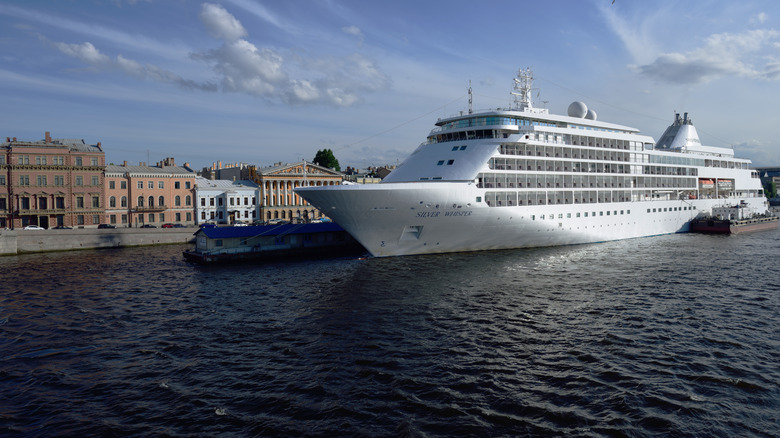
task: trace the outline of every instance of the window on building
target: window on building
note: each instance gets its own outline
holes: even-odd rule
[[[215,206],[215,202],[213,197],[210,197],[209,199],[209,203],[211,207]]]
[[[38,175],[37,178],[37,185],[40,186],[47,186],[47,176],[45,175]]]
[[[181,197],[178,195],[176,195],[175,198],[175,206],[181,206]]]
[[[77,215],[76,219],[77,225],[84,225],[84,215]]]
[[[55,186],[64,186],[64,175],[55,175],[54,178],[54,182]]]
[[[165,206],[165,201],[163,196],[159,196],[158,199],[158,206]]]
[[[92,157],[91,160],[91,165],[94,166],[98,166],[98,158],[96,157]]]
[[[83,158],[81,157],[76,157],[75,160],[75,166],[83,166]]]
[[[140,207],[144,207],[144,197],[142,196],[138,196],[137,203],[138,205],[136,206]]]
[[[152,181],[148,181],[148,188],[150,189],[154,189],[154,182]]]
[[[186,189],[190,189],[191,187],[191,182],[187,181],[186,183],[185,181],[185,187]]]
[[[164,181],[159,181],[158,184],[158,189],[164,189]]]
[[[175,221],[177,222],[181,222],[181,213],[177,213],[179,212],[175,213]]]
[[[188,212],[187,214],[186,212],[186,221],[190,222],[191,220],[192,222],[192,213]]]
[[[120,189],[125,190],[127,189],[127,182],[125,181],[120,181]]]
[[[154,198],[153,196],[149,196],[148,199],[148,206],[150,207],[154,207]]]
[[[121,217],[121,223],[123,224],[127,224],[128,220],[128,215],[126,214],[122,214]]]
[[[116,224],[117,222],[117,218],[115,214],[113,214],[109,216],[109,220],[110,224]]]
[[[99,176],[95,176],[97,175],[91,177],[92,186],[98,186],[99,184]]]
[[[30,208],[30,198],[26,197],[22,197],[18,200],[20,200],[20,209],[25,210],[29,210]]]
[[[205,207],[206,203],[206,199],[204,198],[200,198],[200,203],[202,207]]]
[[[219,206],[223,206],[223,198],[219,198],[218,200],[218,204]]]
[[[56,197],[55,200],[55,208],[60,209],[64,209],[65,207],[65,198],[63,197]]]
[[[236,200],[232,197],[230,198],[229,199],[229,203],[232,207],[234,204],[234,200]]]
[[[148,215],[149,223],[154,222],[154,215],[155,214],[151,213]]]
[[[0,175],[0,186],[5,186],[6,184],[6,176],[4,175]]]
[[[6,159],[4,155],[0,155],[0,165],[2,165],[6,164]]]
[[[115,189],[115,181],[109,181],[109,189]]]
[[[142,189],[144,188],[143,181],[138,181],[137,186],[138,189]]]
[[[127,207],[127,198],[126,196],[122,196],[120,202],[120,206],[123,207]]]
[[[165,222],[165,218],[164,213],[159,213],[159,222]]]
[[[116,207],[116,198],[115,196],[111,196],[109,199],[109,207],[114,208]]]
[[[186,206],[190,206],[191,204],[191,199],[190,195],[187,195],[185,198],[185,204]]]
[[[83,186],[83,176],[76,176],[75,181],[75,185],[78,186]]]
[[[19,185],[22,186],[28,186],[30,185],[29,180],[29,176],[27,175],[20,175],[19,180]]]
[[[174,188],[176,189],[180,189],[180,183],[179,181],[175,181],[174,184]]]
[[[92,224],[99,224],[100,222],[100,216],[98,215],[92,215]]]
[[[4,198],[0,197],[0,210],[6,210],[7,208],[7,202],[6,198]]]
[[[84,197],[82,196],[77,196],[76,199],[76,207],[79,208],[84,208]]]

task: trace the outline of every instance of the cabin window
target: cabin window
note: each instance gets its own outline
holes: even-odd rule
[[[444,160],[439,160],[441,161],[438,161],[437,165],[440,166],[444,164]]]
[[[450,159],[452,160],[448,160],[447,163],[447,165],[452,165],[454,162],[454,160]]]
[[[215,240],[215,246],[219,247],[223,246],[223,240],[219,239],[217,240]]]
[[[482,197],[481,196],[477,196],[476,198],[476,202],[478,203],[482,201]]]
[[[465,146],[461,146],[460,149],[461,151],[466,150],[467,146],[463,145]]]
[[[452,149],[452,151],[456,151],[460,148],[458,146],[454,146]]]

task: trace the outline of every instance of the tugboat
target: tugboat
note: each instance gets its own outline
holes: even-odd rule
[[[776,216],[768,214],[752,214],[744,203],[738,205],[722,207],[713,207],[711,216],[694,219],[690,225],[690,231],[694,232],[716,234],[735,234],[739,233],[777,229],[780,218]]]

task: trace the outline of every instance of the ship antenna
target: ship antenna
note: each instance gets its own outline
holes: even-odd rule
[[[473,104],[472,93],[471,80],[469,80],[469,84],[468,95],[469,98],[468,103],[468,114],[472,114],[473,112]]]

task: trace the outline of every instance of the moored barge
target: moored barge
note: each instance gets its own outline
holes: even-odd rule
[[[196,232],[195,249],[182,252],[187,261],[199,263],[212,263],[242,260],[274,260],[284,258],[302,258],[320,256],[331,256],[353,254],[360,254],[366,250],[336,223],[311,223],[309,224],[290,224],[262,226],[225,227],[203,228]]]

